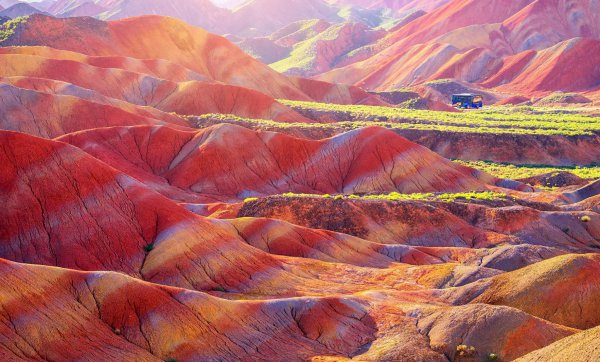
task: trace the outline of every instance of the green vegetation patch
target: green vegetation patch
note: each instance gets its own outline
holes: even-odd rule
[[[29,17],[30,16],[23,16],[10,20],[9,20],[4,23],[0,25],[0,44],[4,42],[10,38],[16,31],[19,26],[26,23]]]
[[[404,104],[399,107],[390,107],[355,105],[342,105],[282,100],[280,102],[300,112],[330,114],[345,120],[332,123],[308,123],[300,122],[284,123],[271,120],[242,118],[234,115],[210,114],[190,118],[200,127],[204,121],[215,121],[254,125],[282,129],[290,128],[303,129],[323,129],[345,131],[371,126],[381,126],[389,129],[410,130],[439,131],[462,133],[553,135],[573,136],[600,134],[600,115],[577,113],[566,110],[540,108],[533,111],[529,108],[492,107],[493,109],[465,112],[450,112],[410,109],[413,104]]]
[[[593,179],[600,178],[600,164],[588,166],[568,166],[564,167],[540,165],[521,165],[497,163],[486,161],[472,161],[454,160],[454,162],[470,167],[485,171],[499,178],[516,179],[522,179],[548,173],[567,171],[581,178],[588,179]]]
[[[345,199],[368,200],[403,201],[419,200],[426,201],[441,201],[445,202],[466,201],[476,200],[483,201],[491,201],[504,200],[508,198],[507,194],[487,191],[476,192],[450,193],[440,193],[436,194],[432,193],[419,193],[405,194],[396,192],[392,192],[388,194],[351,195],[337,195],[333,198],[336,200]],[[332,198],[332,196],[328,194],[325,195],[311,194],[286,193],[279,196],[294,198]]]
[[[230,123],[243,125],[244,124],[250,124],[260,126],[270,127],[282,129],[291,128],[296,128],[315,129],[319,128],[324,129],[340,129],[340,123],[331,124],[317,123],[308,123],[298,122],[286,123],[263,119],[257,119],[245,118],[229,114],[205,114],[200,116],[184,116],[192,122],[197,127],[201,127],[207,121],[219,123]]]
[[[355,125],[361,126],[376,125],[397,129],[435,130],[468,133],[486,133],[560,135],[570,136],[581,135],[593,135],[600,131],[600,116],[581,112],[572,112],[566,109],[551,109],[545,108],[538,111],[505,106],[500,107],[489,107],[482,110],[463,112],[449,112],[413,109],[405,107],[395,107],[356,105],[343,105],[285,100],[278,101],[300,112],[329,113],[346,120],[335,124],[345,127]]]
[[[295,69],[308,70],[312,69],[317,55],[317,47],[319,43],[330,42],[336,39],[339,35],[339,33],[344,26],[344,23],[331,26],[323,32],[315,33],[313,37],[298,43],[294,45],[289,57],[269,65],[278,72],[287,72]],[[305,25],[309,27],[313,26],[317,23]],[[307,31],[309,29],[302,29],[303,31]]]

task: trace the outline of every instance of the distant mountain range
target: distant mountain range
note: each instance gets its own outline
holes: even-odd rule
[[[49,0],[31,4],[23,4],[13,0],[2,0],[0,16],[12,18],[38,12],[60,17],[91,16],[104,20],[119,19],[146,14],[155,14],[174,17],[217,34],[225,35],[245,51],[277,71],[290,75],[310,77],[329,82],[356,85],[369,90],[388,92],[447,79],[471,84],[476,88],[492,88],[498,92],[526,97],[546,95],[555,91],[580,92],[595,99],[600,88],[600,54],[596,51],[600,41],[600,14],[595,0],[580,0],[567,3],[541,0],[493,0],[484,2],[473,0],[392,1],[336,0],[268,0],[222,1],[216,5],[209,0]],[[574,81],[580,73],[586,76]]]

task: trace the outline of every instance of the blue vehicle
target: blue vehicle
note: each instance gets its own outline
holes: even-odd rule
[[[455,108],[472,109],[478,109],[483,107],[483,96],[476,94],[467,93],[463,94],[458,94],[452,95],[452,104]]]

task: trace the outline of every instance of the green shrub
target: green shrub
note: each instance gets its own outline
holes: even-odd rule
[[[586,216],[581,217],[581,221],[585,223],[587,223],[591,221],[591,217],[590,217],[586,215]]]
[[[155,246],[154,244],[149,244],[145,246],[144,247],[144,251],[147,253],[149,253],[154,250]]]
[[[337,132],[352,130],[368,126],[379,126],[391,129],[406,130],[441,131],[463,133],[550,135],[565,135],[569,136],[594,135],[600,130],[600,117],[574,108],[548,108],[536,107],[532,110],[518,107],[491,107],[475,112],[449,112],[378,106],[354,105],[339,105],[322,103],[280,100],[283,104],[300,112],[330,114],[340,121],[332,123],[305,123],[301,122],[285,123],[270,120],[242,118],[234,115],[218,114],[208,114],[200,116],[186,116],[197,128],[220,122],[234,123],[252,127],[267,127],[272,129],[283,130],[291,128],[315,130],[319,129]]]
[[[251,198],[246,198],[244,201],[244,203],[247,203],[259,200],[259,198],[255,197],[249,197]]]
[[[394,129],[407,129],[432,130],[467,133],[520,134],[573,135],[593,135],[600,130],[600,117],[588,114],[584,111],[568,108],[548,108],[536,107],[534,112],[527,112],[517,107],[489,107],[484,110],[473,112],[449,112],[392,107],[359,105],[341,105],[300,101],[280,100],[280,102],[302,113],[307,111],[333,114],[338,119],[351,121],[343,121],[327,125],[348,129],[360,128],[369,125],[377,125]]]
[[[463,344],[456,346],[456,351],[459,357],[471,357],[475,356],[477,352],[474,346],[470,346]]]
[[[404,194],[396,192],[392,192],[388,194],[351,195],[347,197],[350,199],[363,200],[381,200],[396,201],[413,200],[436,201],[454,202],[458,200],[471,200],[490,201],[505,200],[509,197],[507,194],[487,191],[482,192],[474,191],[475,192],[451,193],[442,193],[438,194],[430,193],[418,193]],[[292,192],[280,195],[284,197],[297,198],[331,198],[332,196],[328,194],[324,195],[312,194],[297,194]],[[337,195],[333,198],[336,200],[340,200],[344,199],[344,195]]]
[[[497,354],[493,353],[490,353],[488,357],[488,361],[492,362],[500,360],[499,359],[499,358]]]
[[[600,178],[600,164],[592,164],[588,166],[562,166],[540,165],[521,165],[506,163],[496,163],[488,161],[474,161],[452,160],[455,162],[470,167],[482,170],[500,178],[515,179],[519,179],[531,177],[547,173],[561,171],[566,171],[574,174],[579,177],[586,179],[591,179]]]
[[[9,39],[15,32],[19,25],[25,24],[29,17],[27,16],[21,16],[23,17],[18,17],[14,19],[6,21],[6,22],[0,25],[0,44]]]

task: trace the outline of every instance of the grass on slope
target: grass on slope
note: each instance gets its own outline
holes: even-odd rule
[[[224,114],[215,113],[211,114],[206,114],[198,116],[183,116],[190,120],[198,126],[201,126],[205,121],[234,123],[237,124],[242,124],[246,123],[255,125],[272,127],[281,129],[290,128],[298,128],[315,129],[319,128],[324,129],[340,129],[342,124],[350,123],[351,122],[333,123],[315,123],[293,122],[279,122],[271,120],[246,118],[230,114]]]
[[[537,110],[515,107],[490,107],[477,111],[457,112],[459,113],[376,106],[354,105],[342,105],[284,100],[280,100],[281,103],[301,112],[333,114],[339,118],[352,121],[336,123],[340,125],[348,123],[364,125],[378,125],[390,128],[403,129],[431,130],[448,131],[465,133],[486,133],[564,135],[568,136],[581,135],[593,135],[600,130],[600,117],[596,115],[584,114],[561,109],[543,108]]]
[[[319,42],[326,42],[335,40],[340,30],[343,26],[343,23],[331,26],[323,32],[316,34],[312,37],[306,40],[296,44],[288,57],[270,65],[272,68],[279,72],[287,72],[294,69],[298,69],[306,71],[311,69],[316,59],[317,52],[316,47]]]
[[[322,198],[368,200],[377,200],[400,201],[414,200],[433,201],[454,202],[458,200],[476,200],[487,201],[502,200],[508,197],[505,193],[485,192],[444,193],[440,194],[428,193],[420,193],[404,194],[396,192],[392,192],[388,194],[358,195],[334,195],[334,196],[327,194],[323,195],[311,194],[305,194],[287,193],[280,195],[284,197],[299,198]],[[246,202],[250,202],[257,199],[253,198],[251,199],[247,199]]]
[[[561,171],[566,171],[574,174],[579,177],[586,179],[593,179],[600,178],[600,164],[596,165],[582,167],[578,166],[568,167],[562,167],[539,165],[520,165],[496,163],[487,161],[469,161],[455,160],[455,162],[462,164],[466,166],[478,169],[483,170],[499,178],[516,179],[520,179],[527,178],[543,174]]]
[[[6,22],[0,25],[0,44],[10,38],[15,32],[19,25],[26,23],[29,17],[27,16],[21,16],[23,17],[18,17],[14,19],[6,21]]]

